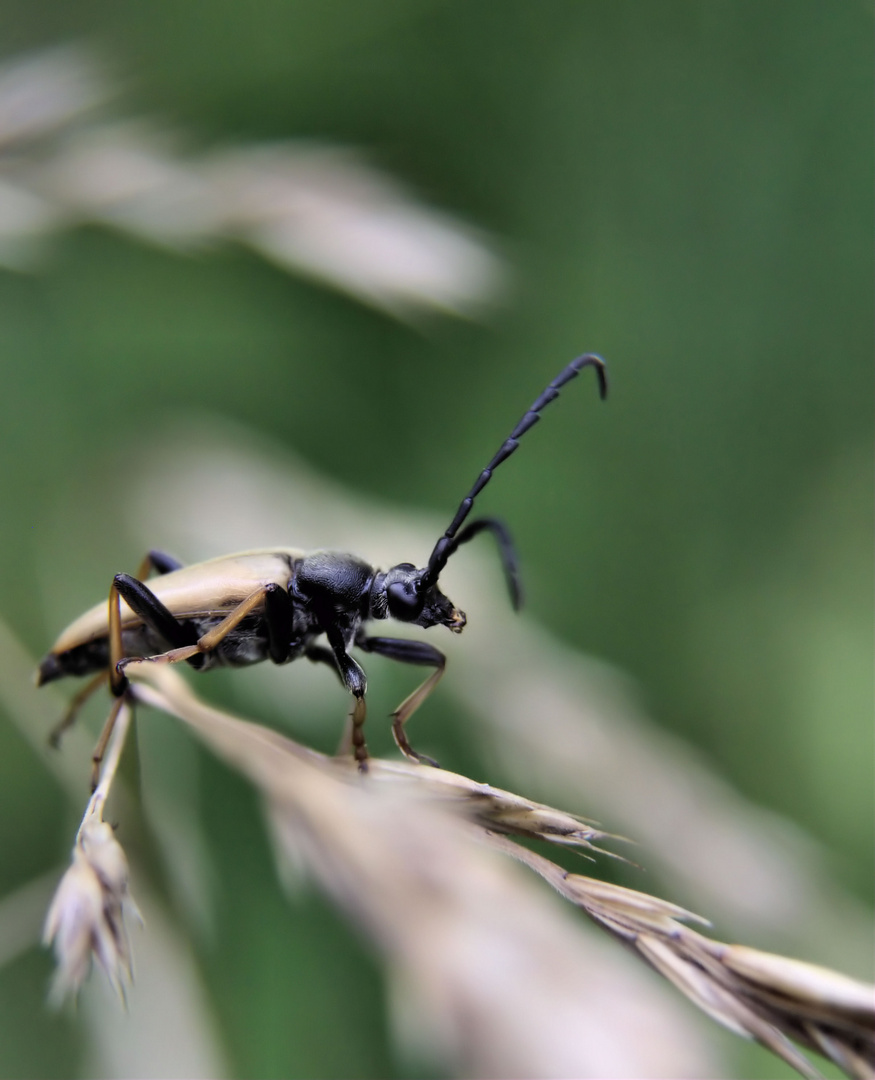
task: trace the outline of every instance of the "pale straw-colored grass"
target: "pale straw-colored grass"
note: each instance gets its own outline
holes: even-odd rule
[[[536,1031],[539,1055],[547,1044],[539,1019],[552,1035],[553,1059],[539,1061],[543,1075],[557,1075],[579,1063],[570,1046],[589,1043],[588,1074],[616,1070],[616,1056],[599,1059],[600,1019],[594,995],[590,1011],[571,1016],[563,1005],[569,971],[537,931],[538,910],[496,856],[509,856],[533,870],[722,1025],[763,1045],[808,1078],[820,1074],[790,1040],[821,1053],[853,1078],[872,1077],[875,1058],[875,989],[833,971],[750,948],[714,941],[685,924],[701,918],[657,897],[568,871],[516,841],[517,836],[591,851],[610,838],[584,820],[466,778],[424,766],[374,760],[363,776],[348,757],[325,757],[270,729],[244,721],[204,704],[175,671],[143,661],[127,668],[136,699],[177,717],[229,765],[246,776],[263,795],[279,853],[320,884],[399,973],[421,1018],[418,1041],[432,1044],[446,1062],[469,1071],[538,1075],[529,1036]],[[544,947],[543,965],[537,965],[544,1017],[532,1016],[528,994],[539,944]],[[69,963],[56,937],[62,971],[81,971],[78,950]],[[121,949],[115,970],[129,968]],[[57,921],[62,899],[56,899],[51,917]],[[114,905],[118,908],[127,892],[124,883]],[[514,1006],[530,1006],[514,1020]]]
[[[360,927],[387,962],[400,1038],[463,1073],[528,1075],[713,1075],[718,1071],[689,1030],[677,1030],[657,999],[636,998],[599,951],[587,952],[556,918],[556,913],[496,856],[510,856],[535,872],[724,1025],[761,1042],[808,1077],[818,1074],[787,1038],[823,1052],[852,1077],[872,1076],[873,990],[869,986],[820,967],[708,938],[684,924],[698,917],[662,899],[567,871],[514,840],[518,836],[577,848],[589,855],[613,839],[584,819],[449,772],[395,761],[374,760],[364,778],[347,758],[327,758],[267,728],[240,720],[202,703],[175,670],[144,663],[130,667],[138,698],[179,718],[232,767],[248,776],[262,793],[283,865],[293,864],[317,881]],[[131,905],[122,855],[116,850],[106,869],[81,840],[94,827],[98,832],[125,731],[115,733],[96,796],[90,801],[74,852],[74,865],[54,902],[48,925],[70,929],[55,939],[61,965],[55,992],[70,991],[87,972],[77,883],[87,877],[82,895],[91,897],[95,878],[110,916],[91,905],[94,954],[122,993],[131,968],[122,915]],[[636,1042],[619,1045],[612,1011],[619,1004],[631,1017]],[[71,776],[62,757],[50,756],[63,770],[66,787]],[[16,654],[14,639],[4,639],[6,659]],[[10,705],[18,698],[17,687],[3,687]]]
[[[549,881],[559,892],[615,936],[633,946],[637,953],[708,1014],[734,1032],[752,1038],[809,1078],[820,1074],[790,1042],[790,1038],[828,1058],[851,1077],[870,1078],[875,1070],[875,987],[829,969],[741,945],[732,945],[711,939],[683,924],[688,920],[705,921],[685,910],[650,895],[563,871],[561,867],[531,851],[505,845],[505,849]]]
[[[135,992],[128,995],[128,1009],[121,1019],[111,1001],[110,984],[94,978],[76,1002],[76,1023],[88,1057],[79,1070],[91,1076],[181,1076],[211,1080],[231,1074],[220,1029],[195,956],[190,927],[184,926],[150,883],[150,874],[134,844],[127,852],[137,903],[146,928],[134,920],[131,947],[137,958],[131,966],[136,978]],[[46,736],[65,706],[64,695],[50,688],[39,694],[33,687],[34,659],[0,619],[0,709],[65,798],[71,811],[81,814],[94,738],[83,725],[67,731],[61,753],[50,748]],[[0,966],[9,964],[38,945],[46,920],[46,912],[67,867],[53,866],[0,897]],[[121,824],[118,834],[129,838],[143,825],[145,792],[132,793],[118,774],[112,782],[110,820]],[[185,839],[187,821],[177,812],[175,831]],[[40,812],[23,803],[22,816]]]
[[[132,706],[122,701],[104,760],[99,782],[89,801],[73,847],[71,865],[60,882],[46,916],[44,943],[53,945],[57,963],[51,998],[57,1005],[79,988],[90,971],[93,957],[98,961],[117,993],[123,998],[133,977],[131,949],[127,921],[141,917],[129,890],[129,871],[126,856],[110,825],[104,819],[104,809],[116,772],[132,717]]]
[[[534,837],[555,837],[588,851],[604,834],[579,818],[443,771],[374,760],[363,777],[350,759],[323,756],[265,727],[242,721],[202,703],[176,671],[145,663],[130,665],[138,699],[182,719],[210,748],[254,783],[264,800],[281,864],[315,880],[369,940],[388,972],[397,1037],[417,1058],[425,1055],[456,1074],[534,1076],[714,1075],[718,1069],[699,1039],[648,986],[637,987],[611,949],[578,934],[576,926],[500,852],[492,851],[500,828]]]
[[[94,223],[154,245],[185,253],[238,242],[289,272],[303,275],[398,317],[410,319],[427,310],[470,317],[484,310],[501,290],[505,270],[482,233],[448,214],[428,206],[352,148],[287,140],[280,143],[239,145],[194,152],[191,139],[159,119],[123,116],[118,105],[118,83],[89,48],[64,46],[14,58],[0,65],[0,266],[30,270],[44,259],[51,240],[64,230]],[[121,61],[112,65],[121,76]]]

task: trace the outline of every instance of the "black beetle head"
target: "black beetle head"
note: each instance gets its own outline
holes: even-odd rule
[[[386,614],[399,621],[425,627],[444,625],[454,632],[461,632],[466,623],[465,613],[455,608],[450,600],[434,585],[426,585],[425,569],[418,569],[410,563],[402,563],[387,571],[381,583],[381,591],[384,595],[387,609]]]

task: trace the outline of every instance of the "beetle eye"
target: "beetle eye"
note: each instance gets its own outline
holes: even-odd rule
[[[408,580],[392,582],[387,588],[388,607],[391,615],[400,621],[412,621],[421,613],[424,605],[424,597],[416,588],[415,583]]]

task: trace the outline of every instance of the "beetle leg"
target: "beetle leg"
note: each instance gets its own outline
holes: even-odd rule
[[[429,644],[413,640],[360,636],[356,641],[357,646],[367,652],[372,652],[405,663],[435,667],[435,671],[399,705],[392,715],[392,733],[399,748],[408,759],[439,768],[438,763],[431,758],[416,751],[411,747],[403,727],[409,718],[431,692],[444,673],[446,662],[444,654]]]
[[[258,588],[235,607],[227,617],[195,641],[147,659],[154,662],[171,663],[189,660],[214,649],[252,612],[261,608],[267,619],[270,656],[278,663],[284,662],[289,656],[292,619],[292,605],[287,593],[278,584],[270,583]],[[281,641],[284,633],[286,640]]]
[[[64,732],[73,725],[79,712],[88,699],[108,678],[113,693],[118,695],[124,690],[125,680],[117,670],[117,665],[123,656],[119,597],[120,593],[146,622],[167,637],[171,644],[182,644],[178,631],[184,628],[141,582],[126,575],[120,575],[122,582],[114,580],[109,599],[109,633],[110,663],[108,671],[98,672],[72,700],[61,719],[50,731],[48,739],[51,746],[57,747]],[[138,578],[144,578],[152,568],[161,575],[180,568],[181,564],[171,556],[153,549],[145,557],[138,571]],[[154,614],[158,608],[162,609],[157,621]],[[169,636],[171,629],[174,636]]]
[[[172,556],[159,550],[150,550],[144,558],[138,570],[136,577],[141,581],[145,580],[152,570],[161,575],[180,569],[183,564]]]
[[[305,650],[304,654],[311,662],[318,663],[323,663],[330,667],[338,677],[342,683],[344,681],[337,664],[334,652],[330,649],[320,645],[309,645]]]
[[[294,603],[288,592],[277,584],[270,584],[265,587],[264,606],[264,615],[268,636],[268,651],[271,661],[277,664],[284,664],[291,655],[294,624]]]
[[[113,580],[109,600],[109,647],[110,659],[109,670],[110,688],[117,697],[123,693],[127,683],[118,665],[125,659],[123,648],[120,598],[124,598],[129,607],[150,627],[176,649],[192,644],[196,641],[193,627],[179,621],[145,584],[128,574],[117,574]]]
[[[334,651],[322,645],[310,645],[305,650],[304,655],[313,663],[323,663],[332,669],[344,686],[346,685],[337,663]],[[350,715],[350,721],[341,739],[336,752],[339,757],[353,752],[353,733],[355,729]],[[362,720],[357,727],[361,727]]]
[[[331,626],[325,630],[341,680],[348,691],[354,695],[355,701],[351,717],[352,724],[350,736],[353,754],[361,772],[367,772],[367,762],[369,755],[363,729],[366,717],[365,695],[367,686],[367,681],[365,673],[358,663],[347,653],[343,635],[337,626]],[[320,660],[324,659],[320,652],[316,658]]]
[[[127,680],[119,670],[119,664],[123,656],[120,604],[120,595],[117,575],[111,586],[108,603],[108,621],[109,661],[108,676],[110,688],[114,695],[120,696],[127,684]]]
[[[369,754],[364,734],[364,723],[366,719],[366,706],[364,694],[355,695],[355,701],[351,717],[351,726],[350,737],[353,755],[358,764],[358,768],[361,773],[365,773],[369,770],[367,763]]]
[[[94,792],[99,782],[100,769],[106,749],[120,711],[125,701],[124,692],[113,703],[111,710],[92,755],[91,791]]]
[[[97,673],[71,701],[63,716],[51,730],[48,737],[49,744],[55,749],[59,746],[62,734],[73,725],[79,712],[86,702],[108,679],[108,671],[104,670]]]

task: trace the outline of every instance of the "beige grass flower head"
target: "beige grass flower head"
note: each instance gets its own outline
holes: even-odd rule
[[[303,275],[408,322],[427,311],[467,317],[483,316],[503,290],[506,276],[502,260],[483,234],[452,216],[429,206],[351,148],[295,141],[234,146],[202,154],[186,148],[191,140],[161,121],[124,117],[107,106],[116,88],[90,49],[70,46],[12,58],[0,66],[0,266],[26,270],[40,263],[50,238],[67,229],[92,222],[177,252],[205,250],[230,242],[243,244],[288,272]]]
[[[130,707],[120,709],[115,733],[107,754],[100,782],[89,802],[73,848],[71,865],[62,878],[47,914],[43,937],[44,943],[53,945],[57,964],[50,994],[52,1003],[59,1006],[67,997],[76,993],[90,973],[93,958],[97,959],[114,989],[123,1000],[133,977],[131,948],[126,923],[126,916],[141,918],[130,892],[127,858],[110,825],[103,820],[103,810],[130,720]]]
[[[602,1012],[611,978],[593,964],[583,973],[569,969],[572,939],[553,947],[553,914],[530,905],[528,890],[493,859],[499,853],[528,867],[723,1026],[762,1045],[809,1080],[822,1076],[795,1044],[820,1053],[855,1080],[875,1078],[875,988],[832,971],[792,959],[709,938],[685,924],[708,921],[659,897],[568,871],[540,853],[518,843],[518,837],[576,849],[585,855],[603,850],[593,842],[614,839],[581,818],[449,772],[420,765],[372,759],[365,784],[351,757],[329,758],[301,746],[276,731],[226,714],[201,701],[175,671],[143,661],[127,667],[135,698],[180,718],[217,754],[254,783],[265,799],[279,854],[307,871],[378,947],[403,986],[403,997],[416,999],[430,1031],[419,1036],[467,1075],[639,1075],[644,1062],[622,1057],[641,1048],[619,1046],[621,1027],[601,1040],[612,1021]],[[675,1075],[696,1075],[674,1046]],[[599,1043],[613,1043],[607,1057],[599,1057]],[[635,1012],[630,1000],[623,1001],[625,1013]],[[645,1007],[655,1022],[656,1005]]]

